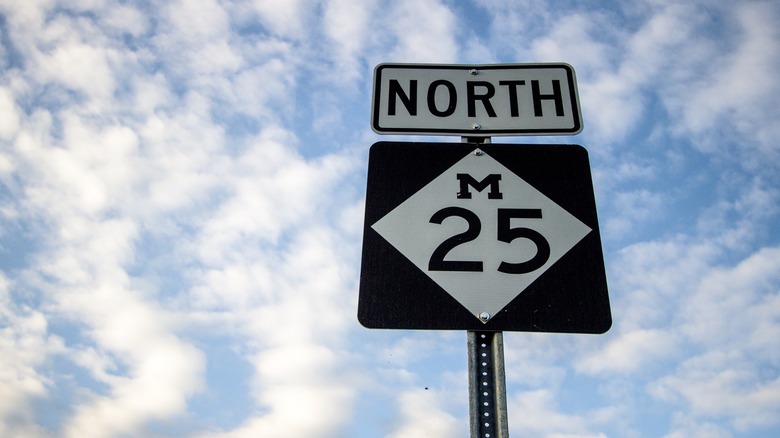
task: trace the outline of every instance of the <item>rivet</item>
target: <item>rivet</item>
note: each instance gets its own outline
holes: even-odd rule
[[[491,317],[489,313],[485,312],[481,312],[479,315],[479,319],[483,321],[484,322],[488,321],[490,318]]]
[[[480,156],[484,155],[484,151],[482,151],[482,150],[478,148],[474,150],[473,153],[476,156]]]
[[[470,75],[476,75],[478,74],[478,70],[476,69],[470,69],[469,72]]]
[[[472,124],[472,129],[475,130],[479,130],[481,129],[481,125],[476,123],[474,124]]]

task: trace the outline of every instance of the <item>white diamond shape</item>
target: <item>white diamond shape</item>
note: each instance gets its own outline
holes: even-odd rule
[[[589,227],[493,158],[481,152],[469,154],[429,183],[374,224],[372,228],[476,317],[485,312],[494,316],[562,257],[591,231]],[[502,261],[509,263],[519,263],[532,259],[537,251],[536,246],[530,239],[518,238],[508,243],[497,240],[498,209],[541,209],[542,218],[511,219],[510,228],[529,228],[541,234],[549,242],[550,252],[548,260],[539,268],[529,273],[515,274],[504,273],[497,270]],[[443,260],[450,261],[483,261],[483,270],[479,272],[467,271],[428,271],[429,261],[435,249],[449,238],[467,230],[467,220],[457,216],[445,218],[440,225],[429,221],[437,211],[447,207],[461,207],[474,212],[480,220],[481,229],[477,239],[459,245],[449,251]],[[490,188],[486,186],[481,192],[471,186],[472,199],[461,199],[457,197],[460,187],[457,174],[469,174],[478,182],[493,174],[501,174],[499,185],[503,198],[499,199],[488,199]]]

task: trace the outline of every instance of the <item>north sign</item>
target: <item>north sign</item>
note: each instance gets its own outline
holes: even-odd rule
[[[361,323],[370,328],[437,329],[603,333],[612,323],[587,151],[577,145],[510,145],[462,143],[399,143],[379,142],[370,149],[358,317]]]
[[[480,136],[520,135],[570,135],[579,133],[582,129],[581,116],[574,71],[570,65],[564,63],[544,64],[444,65],[422,64],[380,64],[375,69],[374,75],[371,125],[374,131],[381,134],[414,134]]]

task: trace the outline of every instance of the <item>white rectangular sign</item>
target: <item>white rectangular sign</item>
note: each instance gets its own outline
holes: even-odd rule
[[[374,73],[371,129],[380,134],[418,134],[475,136],[518,135],[575,135],[583,129],[574,71],[570,65],[563,63],[537,64],[451,65],[417,64],[379,64]]]

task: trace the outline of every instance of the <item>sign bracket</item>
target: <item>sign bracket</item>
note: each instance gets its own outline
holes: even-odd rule
[[[461,143],[465,143],[489,144],[492,143],[491,138],[492,137],[476,137],[464,136],[462,137],[461,138]]]

